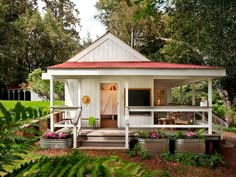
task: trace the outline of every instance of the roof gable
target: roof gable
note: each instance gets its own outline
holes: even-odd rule
[[[67,62],[96,62],[107,61],[111,62],[124,61],[151,61],[145,57],[135,50],[119,39],[109,32],[108,32],[93,43],[88,47],[73,57],[68,60]]]

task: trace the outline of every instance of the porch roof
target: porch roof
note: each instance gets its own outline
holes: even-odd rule
[[[189,64],[183,64],[165,63],[159,62],[139,61],[117,61],[109,62],[106,61],[102,62],[67,62],[47,67],[50,69],[215,69],[223,69],[222,67],[210,66],[195,65]]]

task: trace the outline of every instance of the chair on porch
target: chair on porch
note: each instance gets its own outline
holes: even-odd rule
[[[80,108],[78,108],[75,112],[75,116],[72,118],[65,118],[61,121],[54,124],[54,127],[58,127],[59,129],[59,127],[63,129],[64,128],[73,128],[73,147],[76,148],[77,146],[77,135],[80,130],[81,127],[79,127],[79,131],[78,129],[79,120],[81,116],[82,110],[81,106]]]
[[[55,123],[54,127],[63,127],[61,128],[66,127],[74,127],[71,125],[76,125],[77,127],[79,120],[79,119],[81,116],[82,109],[80,108],[78,108],[75,112],[75,116],[72,118],[64,118],[60,121],[56,123]]]

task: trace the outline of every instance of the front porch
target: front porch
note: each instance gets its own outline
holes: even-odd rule
[[[125,129],[117,128],[99,128],[95,129],[89,128],[84,128],[81,132],[81,133],[77,138],[77,149],[88,150],[128,150],[125,146]],[[219,149],[220,143],[220,135],[214,132],[213,131],[213,135],[203,134],[206,144],[206,153],[210,153],[210,154]],[[144,128],[140,129],[134,128],[130,128],[129,133],[129,145],[132,149],[137,142],[137,134],[134,134],[137,132],[141,130],[150,130],[150,128]],[[180,129],[165,129],[164,132],[169,135],[175,135]],[[182,129],[180,130],[184,133],[185,133],[189,131],[188,129]],[[154,130],[158,130],[155,128],[151,129]]]

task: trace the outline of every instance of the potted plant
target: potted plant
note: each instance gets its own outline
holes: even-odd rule
[[[44,149],[47,148],[68,148],[72,147],[72,136],[71,132],[52,132],[48,131],[43,134],[43,135],[40,139],[40,147]]]
[[[186,152],[190,152],[198,154],[201,153],[205,153],[206,149],[205,144],[205,140],[202,135],[202,134],[205,130],[203,129],[198,130],[200,131],[194,132],[190,131],[186,133],[181,132],[183,131],[178,131],[175,136],[175,152],[183,153]]]
[[[158,131],[152,130],[154,131],[139,131],[138,134],[138,142],[141,146],[142,147],[146,149],[150,155],[158,155],[162,153],[168,152],[169,148],[169,141],[168,137],[164,132]]]

